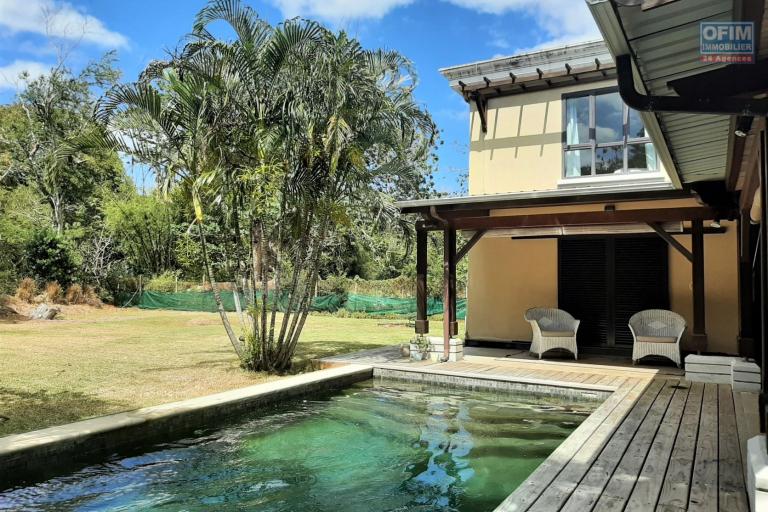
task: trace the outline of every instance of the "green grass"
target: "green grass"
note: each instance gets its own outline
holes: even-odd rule
[[[248,372],[241,369],[216,314],[105,308],[101,310],[75,308],[65,310],[60,320],[0,323],[0,436],[52,426],[91,417],[204,395],[275,379],[279,376]],[[296,364],[301,369],[312,359],[342,353],[407,342],[414,334],[405,320],[364,319],[313,315],[307,321],[296,355]],[[433,322],[435,334],[440,334],[439,322]]]

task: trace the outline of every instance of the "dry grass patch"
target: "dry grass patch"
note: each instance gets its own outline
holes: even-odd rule
[[[85,306],[65,306],[60,315],[61,320],[0,323],[0,417],[0,435],[26,431],[85,418],[195,397],[262,382],[280,377],[242,371],[216,314],[112,308],[95,309]],[[308,320],[297,353],[297,366],[302,369],[310,359],[341,353],[406,342],[412,335],[412,329],[403,321],[360,319],[313,315]]]

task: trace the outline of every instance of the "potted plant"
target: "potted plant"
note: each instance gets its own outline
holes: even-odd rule
[[[410,359],[414,361],[421,361],[429,359],[430,347],[430,343],[427,337],[422,334],[414,336],[416,337],[410,341]]]

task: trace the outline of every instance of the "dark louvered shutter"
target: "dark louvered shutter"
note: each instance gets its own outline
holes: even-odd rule
[[[607,299],[607,269],[606,265],[607,243],[605,239],[576,238],[572,239],[559,239],[559,308],[568,312],[581,321],[577,341],[580,346],[599,346],[607,342],[609,322],[609,311]]]
[[[628,320],[634,313],[647,309],[669,309],[668,248],[666,242],[658,237],[644,237],[640,238],[615,238],[615,262],[615,344],[620,345],[631,346],[633,339],[628,327]]]

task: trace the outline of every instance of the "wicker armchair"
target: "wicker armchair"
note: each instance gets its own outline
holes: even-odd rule
[[[542,358],[543,353],[553,349],[564,349],[574,353],[574,359],[578,359],[578,351],[576,337],[580,321],[575,319],[568,313],[562,310],[554,308],[531,308],[525,312],[525,319],[532,325],[533,335],[530,352]]]
[[[686,322],[680,315],[671,311],[655,309],[641,311],[635,314],[629,319],[629,328],[633,335],[634,339],[632,360],[635,365],[641,358],[650,355],[655,355],[669,358],[679,367],[681,366],[680,347],[680,340],[686,328]]]

